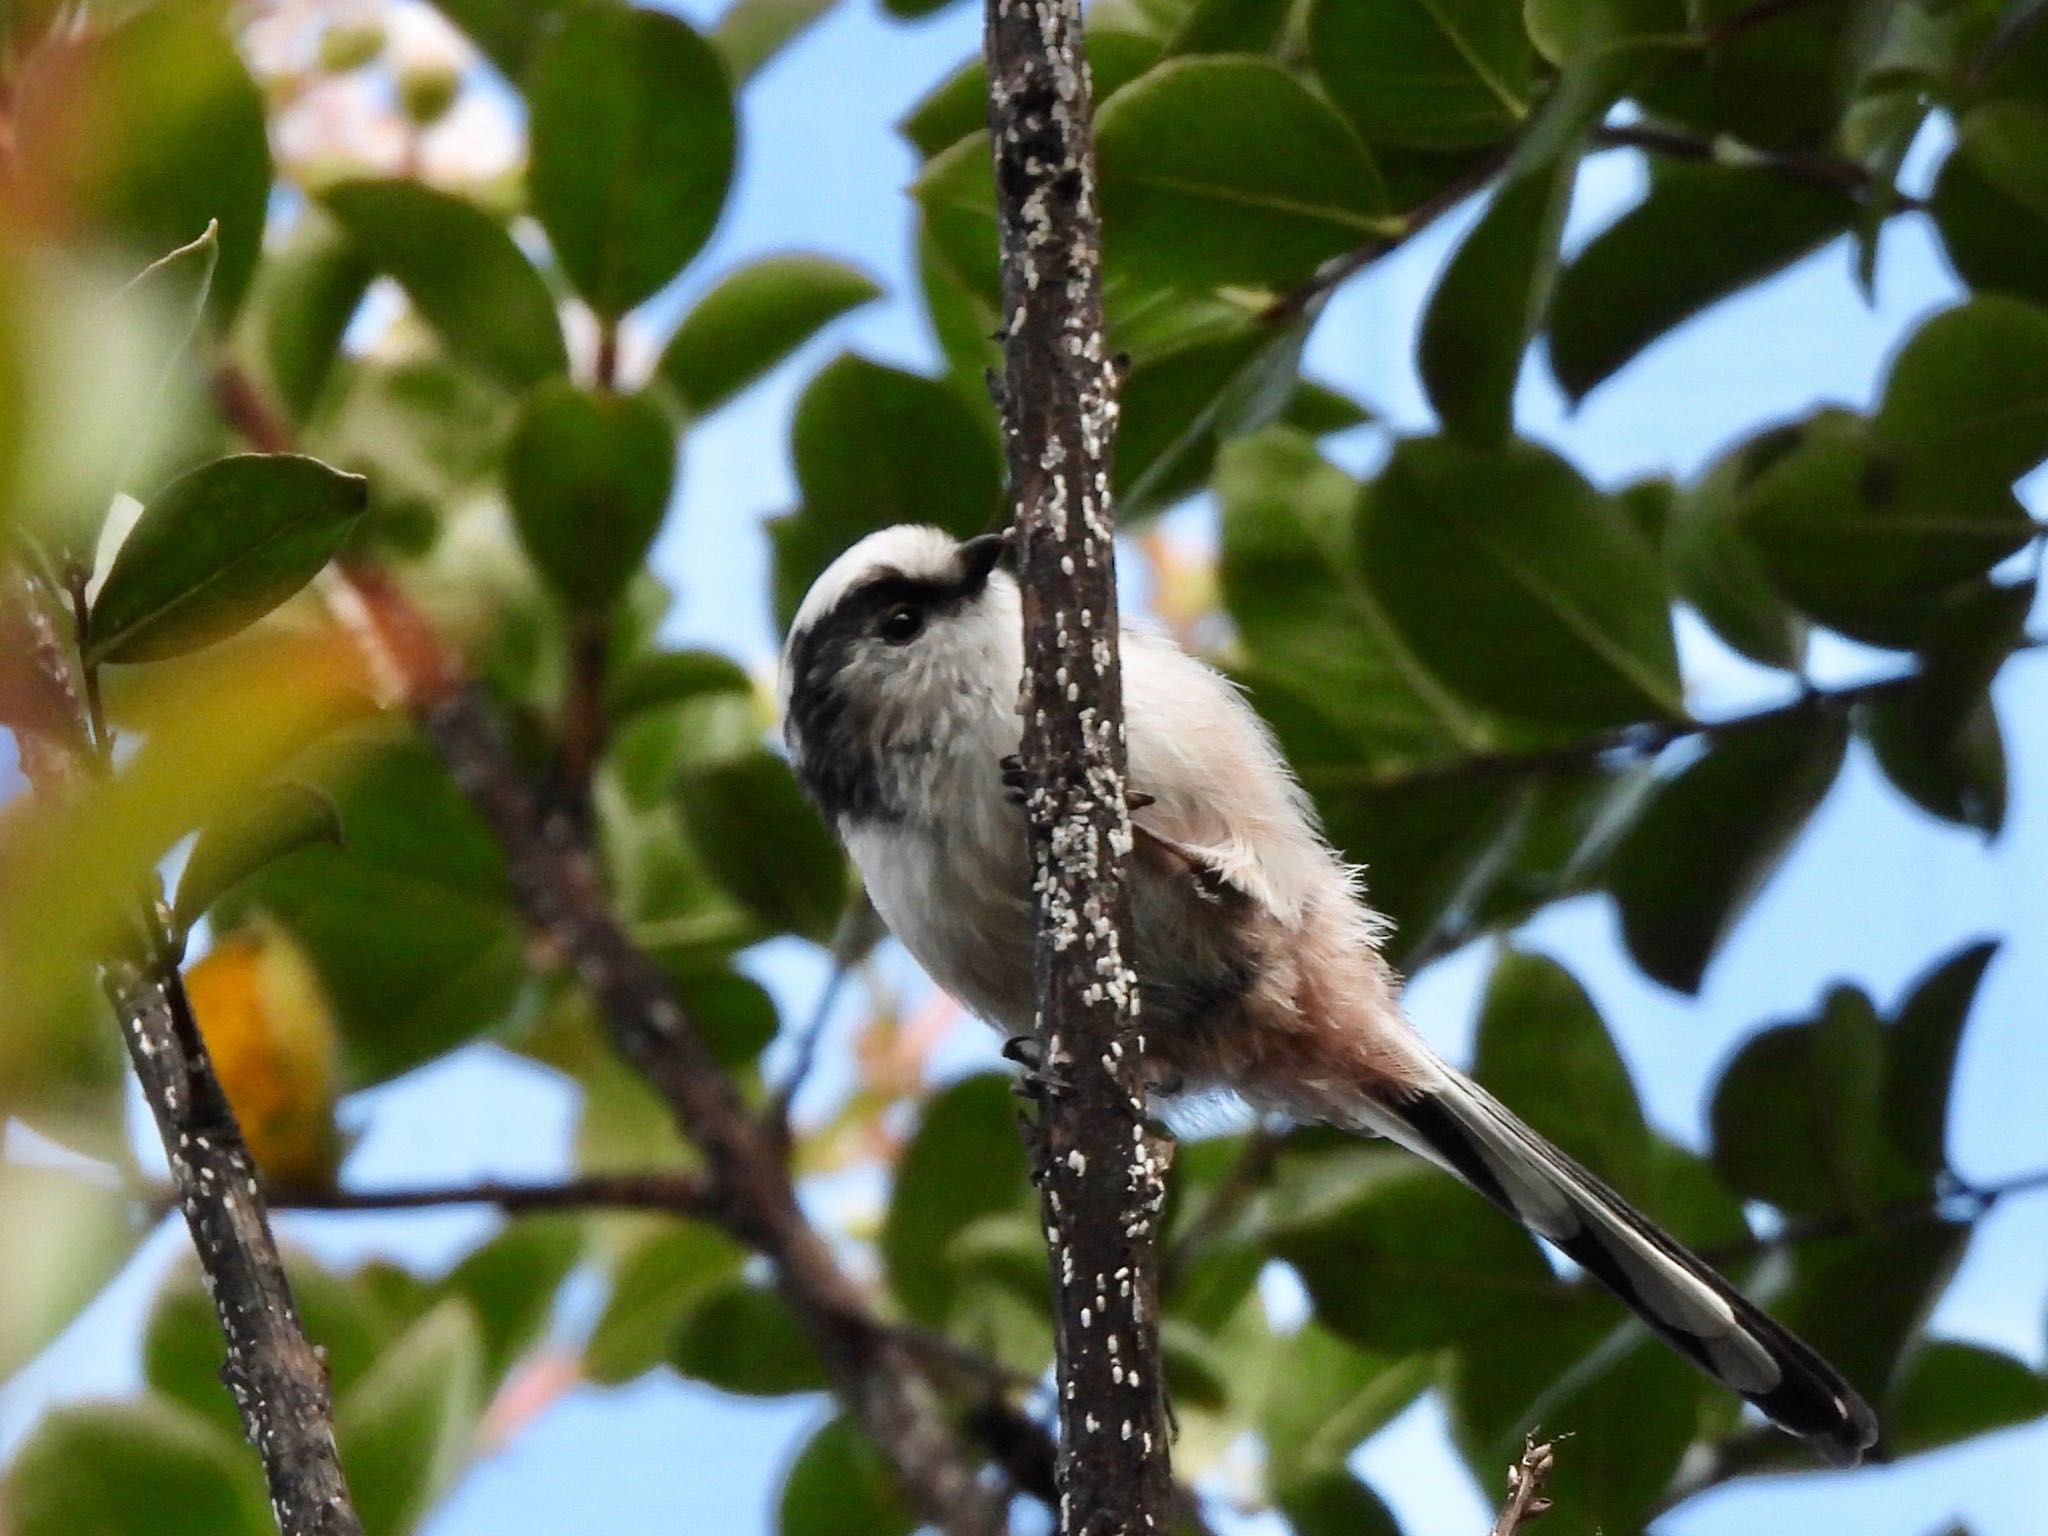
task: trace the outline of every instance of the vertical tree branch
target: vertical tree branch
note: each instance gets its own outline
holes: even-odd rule
[[[1156,1348],[1156,1221],[1164,1196],[1164,1151],[1147,1130],[1137,986],[1129,955],[1124,861],[1133,841],[1127,799],[1109,466],[1116,413],[1113,368],[1105,346],[1089,84],[1077,0],[987,0],[985,35],[1006,324],[1003,401],[1025,623],[1024,743],[1038,916],[1036,960],[1041,1050],[1037,1171],[1052,1266],[1059,1383],[1061,1531],[1071,1533],[1164,1531],[1171,1515],[1168,1419]]]
[[[260,1458],[281,1536],[362,1536],[335,1448],[325,1364],[301,1326],[251,1158],[198,1030],[174,956],[155,931],[154,913],[147,913],[137,947],[144,958],[116,960],[101,971],[136,1073],[160,1133],[174,1184],[225,1340],[224,1380],[235,1399],[245,1434]],[[22,768],[38,795],[65,800],[97,766],[97,741],[75,683],[69,647],[59,634],[43,592],[11,561],[0,563],[0,609],[5,615],[0,652],[8,661],[7,719],[16,732]]]

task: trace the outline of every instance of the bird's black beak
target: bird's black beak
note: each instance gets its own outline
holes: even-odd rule
[[[969,539],[960,546],[961,586],[964,592],[971,595],[979,592],[985,586],[992,571],[1011,557],[1014,547],[1012,530],[1005,530]]]

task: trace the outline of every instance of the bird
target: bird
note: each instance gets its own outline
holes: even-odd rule
[[[1672,1348],[1834,1465],[1855,1466],[1880,1436],[1873,1410],[1824,1359],[1630,1203],[1431,1049],[1402,1013],[1399,980],[1382,951],[1389,925],[1368,904],[1360,872],[1325,839],[1311,802],[1247,697],[1225,676],[1160,632],[1128,619],[1118,627],[1133,839],[1127,866],[1131,946],[1148,1062],[1164,1092],[1228,1092],[1258,1110],[1384,1138],[1443,1168],[1604,1285]],[[1028,1042],[1035,1012],[1032,859],[1015,785],[1024,658],[1021,598],[1007,531],[963,540],[936,528],[904,523],[869,533],[833,560],[808,588],[787,631],[777,688],[784,738],[795,777],[853,860],[878,915],[937,985],[1005,1034]]]

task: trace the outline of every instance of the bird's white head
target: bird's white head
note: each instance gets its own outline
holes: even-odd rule
[[[1002,564],[1011,548],[1007,533],[960,541],[936,528],[903,524],[873,533],[844,552],[816,579],[799,608],[784,646],[779,691],[786,741],[799,779],[829,821],[900,820],[909,812],[911,789],[925,774],[924,759],[952,747],[964,733],[986,732],[992,709],[1012,721],[1022,660],[1017,588]]]

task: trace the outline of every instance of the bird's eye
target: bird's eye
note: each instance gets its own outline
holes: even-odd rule
[[[878,632],[885,641],[895,645],[903,645],[915,638],[922,631],[924,616],[920,608],[911,603],[901,603],[887,610],[879,621]]]

